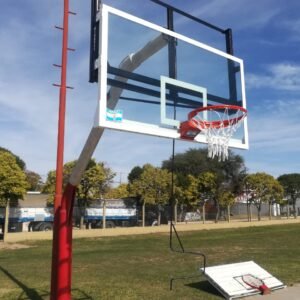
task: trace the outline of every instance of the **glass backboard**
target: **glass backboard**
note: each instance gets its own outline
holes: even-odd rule
[[[243,60],[196,40],[108,6],[102,5],[98,15],[100,21],[99,32],[99,54],[94,66],[98,69],[99,98],[98,109],[95,122],[95,126],[130,132],[176,139],[181,139],[179,129],[181,123],[187,120],[187,116],[192,110],[204,106],[227,104],[246,107]],[[230,141],[228,146],[243,149],[248,149],[248,140],[247,119],[245,119]],[[197,142],[206,143],[206,137],[201,131],[193,141]]]

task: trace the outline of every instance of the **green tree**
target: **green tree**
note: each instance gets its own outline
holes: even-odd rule
[[[16,158],[10,153],[6,151],[0,151],[0,200],[6,208],[5,213],[4,240],[6,235],[7,231],[8,220],[9,214],[8,214],[10,202],[18,203],[18,199],[23,199],[23,197],[26,192],[28,185],[25,174],[18,164]]]
[[[152,165],[148,164],[143,166],[143,171],[138,179],[136,179],[130,184],[129,189],[131,195],[136,197],[141,200],[142,206],[142,223],[145,227],[145,204],[156,204],[158,209],[158,225],[160,225],[161,212],[160,207],[163,204],[167,203],[170,197],[170,192],[171,174],[167,170],[163,170],[159,168],[151,166]]]
[[[269,208],[269,217],[271,220],[272,216],[272,206],[275,204],[281,204],[283,199],[284,194],[284,190],[281,184],[278,180],[274,179],[274,181],[271,186],[272,190],[271,197],[270,196],[268,200]]]
[[[77,188],[77,204],[80,209],[81,214],[80,219],[80,226],[83,227],[83,218],[85,209],[89,206],[91,202],[99,198],[103,198],[105,194],[109,190],[112,180],[115,175],[110,168],[106,167],[102,162],[97,163],[94,159],[91,159],[81,179],[80,183]],[[55,192],[56,172],[53,170],[48,173],[48,175],[43,191],[50,194],[48,204],[52,206]],[[68,180],[76,161],[72,161],[64,164],[64,173],[63,178],[64,186],[67,184]]]
[[[235,202],[235,197],[233,193],[225,190],[220,193],[219,192],[218,198],[220,206],[223,210],[226,209],[227,213],[227,219],[229,223],[230,221],[230,208]]]
[[[172,212],[173,216],[169,216],[175,221],[175,224],[178,220],[181,221],[183,220],[183,214],[184,212],[183,207],[186,202],[186,191],[181,187],[177,184],[177,179],[175,175],[174,177],[174,184],[173,188],[174,190],[173,194],[173,198],[172,200],[170,195],[169,204],[174,207],[173,208]],[[182,205],[182,209],[180,210],[180,214],[178,217],[178,205]],[[171,180],[170,187],[170,193],[172,196],[171,192],[172,188],[172,182]]]
[[[5,202],[9,200],[12,201],[16,201],[19,199],[23,199],[23,197],[26,192],[28,185],[25,174],[17,163],[16,159],[13,155],[8,152],[0,151],[0,199]]]
[[[26,170],[25,172],[27,183],[28,181],[28,190],[31,191],[41,191],[43,184],[42,179],[40,175],[32,171]]]
[[[1,147],[0,148],[0,152],[6,152],[10,154],[15,157],[17,165],[21,168],[20,169],[24,171],[26,169],[26,165],[24,161],[18,156],[13,153],[9,150],[5,148]]]
[[[230,184],[232,190],[237,191],[242,189],[242,182],[244,177],[246,173],[246,169],[243,158],[239,155],[235,155],[232,151],[229,150],[229,155],[228,160],[223,161],[219,162],[217,158],[211,159],[207,157],[207,149],[190,149],[184,153],[179,153],[174,156],[174,164],[171,159],[163,161],[162,168],[170,171],[170,172],[174,171],[178,178],[180,184],[182,179],[184,181],[187,175],[192,175],[196,177],[200,174],[206,172],[210,172],[216,174],[218,178],[218,182],[226,182],[227,185]]]
[[[55,189],[56,175],[55,170],[52,170],[48,172],[46,181],[43,187],[42,192],[42,193],[49,194],[47,201],[47,205],[50,206],[52,206],[54,202]]]
[[[97,199],[102,199],[109,188],[114,175],[109,168],[105,168],[104,163],[96,163],[94,164],[90,163],[90,167],[85,171],[81,179],[80,185],[78,186],[77,199],[77,203],[79,208],[81,212],[80,221],[80,228],[83,228],[83,221],[85,209],[91,204],[91,202]]]
[[[77,197],[81,198],[92,199],[97,199],[104,195],[107,191],[111,184],[112,180],[115,175],[110,168],[105,167],[103,163],[99,162],[98,164],[94,159],[91,159],[81,179],[81,181],[77,189]],[[49,204],[52,205],[53,203],[55,193],[56,171],[52,170],[48,172],[47,179],[43,188],[43,192],[49,194]],[[68,182],[69,178],[74,167],[76,163],[77,160],[65,163],[63,171],[63,186],[65,187]]]
[[[117,187],[116,188],[112,188],[105,194],[105,198],[110,199],[116,199],[125,198],[129,196],[128,187],[128,185],[126,184],[121,184]]]
[[[283,187],[285,196],[287,198],[288,206],[291,203],[293,207],[294,217],[297,218],[296,203],[297,198],[299,198],[300,194],[300,174],[298,173],[292,173],[290,174],[284,174],[278,177],[278,181],[280,182]],[[288,216],[289,214],[289,207],[288,209]]]
[[[128,176],[128,181],[129,183],[133,183],[134,180],[139,179],[143,171],[143,170],[144,169],[139,166],[135,166],[130,172]]]
[[[188,179],[190,183],[188,188],[186,191],[187,198],[188,198],[190,203],[195,205],[200,203],[202,207],[202,218],[204,223],[205,221],[205,205],[208,200],[214,200],[214,202],[216,198],[217,186],[217,175],[211,172],[203,172],[197,177],[191,176],[193,175],[188,175]]]
[[[55,191],[56,179],[56,170],[52,170],[48,172],[47,178],[44,186],[42,192],[45,193],[49,194],[48,203],[49,206],[52,206],[54,202]],[[70,175],[76,163],[76,161],[72,161],[64,164],[63,169],[63,188],[67,185]],[[95,163],[94,160],[91,160],[87,168],[88,169]]]
[[[103,198],[106,192],[109,185],[106,184],[107,175],[104,168],[102,164],[96,164],[89,167],[84,173],[81,179],[80,184],[77,189],[78,207],[86,207],[92,201],[96,199]]]
[[[194,205],[195,205],[204,199],[213,199],[215,195],[216,191],[216,176],[214,173],[208,172],[203,172],[197,177],[188,174],[188,178],[190,182],[190,184],[186,192],[187,198],[188,198],[190,203]]]
[[[174,156],[174,163],[172,157],[169,159],[162,162],[162,168],[170,171],[170,173],[173,169],[176,174],[181,174],[186,176],[190,174],[191,175],[196,176],[203,172],[211,170],[211,163],[214,164],[215,160],[208,159],[207,154],[207,149],[190,149],[183,153],[179,153]]]
[[[201,173],[209,172],[216,175],[216,182],[217,190],[216,195],[221,194],[222,191],[226,190],[236,195],[243,190],[243,180],[246,175],[246,169],[243,158],[238,155],[236,155],[230,150],[228,160],[219,162],[217,158],[211,159],[207,157],[207,149],[190,149],[184,153],[176,154],[174,158],[174,164],[171,159],[162,162],[162,167],[170,171],[170,173],[173,169],[178,179],[178,187],[185,189],[188,184],[188,175],[191,175],[197,178]],[[214,197],[215,204],[217,209],[216,220],[217,222],[220,214],[220,206],[218,201],[218,197]]]
[[[258,216],[258,220],[261,220],[261,209],[262,203],[269,203],[269,212],[271,207],[272,203],[278,202],[282,199],[283,195],[283,189],[279,182],[272,176],[268,174],[264,173],[254,173],[256,174],[251,174],[245,177],[244,182],[248,188],[250,193],[251,200],[257,208]]]

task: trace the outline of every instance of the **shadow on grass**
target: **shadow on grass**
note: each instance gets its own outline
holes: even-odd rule
[[[46,291],[37,291],[37,289],[30,288],[15,277],[8,271],[4,268],[0,266],[0,270],[11,280],[20,287],[23,291],[16,299],[19,300],[24,300],[28,299],[33,300],[37,300],[50,299],[50,293]],[[77,296],[72,298],[75,300],[92,300],[93,298],[85,293],[84,291],[77,289],[72,289],[72,293],[75,292]]]
[[[34,289],[30,288],[20,281],[15,277],[8,271],[2,267],[0,265],[0,270],[10,279],[20,287],[23,291],[18,298],[19,299],[26,299],[24,296],[28,298],[28,299],[43,300],[43,297],[48,295],[50,294],[44,291],[42,295],[35,290],[37,289]]]
[[[72,295],[73,293],[72,299],[75,300],[94,300],[94,298],[88,295],[83,291],[79,289],[72,289]],[[76,292],[76,296],[74,296],[74,292]]]
[[[216,288],[215,288],[206,280],[204,281],[197,282],[186,284],[184,285],[186,286],[197,289],[210,294],[221,297],[223,298],[223,297]]]

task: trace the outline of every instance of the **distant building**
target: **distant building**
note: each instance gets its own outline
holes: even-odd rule
[[[43,194],[40,192],[33,192],[29,191],[24,195],[24,199],[23,200],[19,200],[19,207],[30,208],[30,207],[35,208],[42,208],[47,206],[47,200],[49,196],[49,194]]]

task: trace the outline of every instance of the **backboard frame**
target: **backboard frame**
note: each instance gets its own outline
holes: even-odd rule
[[[108,62],[108,23],[109,13],[154,30],[163,35],[182,41],[220,56],[232,62],[238,62],[241,79],[241,85],[242,107],[246,108],[245,81],[243,60],[232,55],[183,35],[160,26],[104,4],[102,4],[96,18],[99,22],[99,51],[98,60],[95,61],[95,68],[98,68],[98,76],[99,98],[94,127],[98,126],[105,128],[155,136],[174,139],[180,139],[180,134],[178,130],[178,122],[174,122],[175,128],[165,128],[161,126],[128,120],[124,119],[120,122],[112,122],[107,120],[106,115],[107,108],[114,109],[119,99],[114,99],[109,102],[107,98]],[[244,135],[242,140],[234,139],[230,140],[229,147],[244,149],[249,149],[247,118],[244,121]],[[194,142],[206,143],[206,138],[202,133],[195,138]],[[161,77],[161,87],[165,82],[175,80],[172,78]],[[199,87],[199,90],[205,91],[205,87]],[[164,100],[164,96],[161,95],[161,100]],[[189,85],[188,82],[182,84]],[[162,108],[161,113],[164,113]]]

